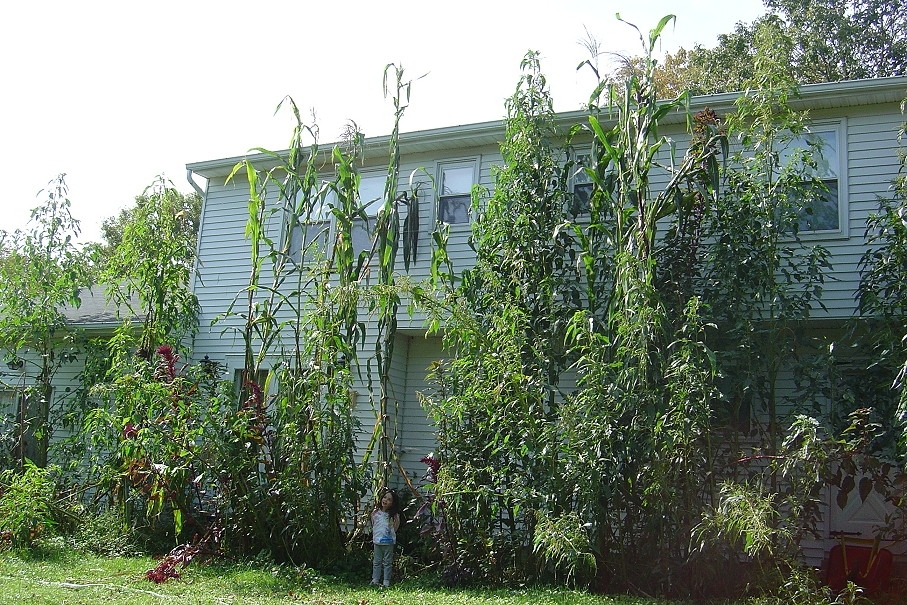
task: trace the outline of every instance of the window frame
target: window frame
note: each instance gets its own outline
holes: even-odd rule
[[[454,158],[437,162],[437,197],[435,205],[436,219],[438,223],[446,225],[451,229],[466,228],[470,227],[474,218],[472,208],[472,190],[479,183],[481,162],[479,156],[461,158]],[[465,169],[471,169],[472,175],[469,191],[460,191],[444,194],[445,182],[445,171],[449,169]],[[468,199],[468,204],[466,212],[467,216],[465,221],[449,222],[442,218],[442,207],[446,201],[464,197]]]
[[[823,156],[834,176],[818,174],[819,179],[825,182],[832,180],[836,181],[837,204],[837,228],[829,229],[817,229],[799,228],[797,233],[799,238],[808,240],[827,239],[841,239],[849,237],[849,205],[847,179],[847,169],[846,118],[830,120],[818,120],[810,123],[805,134],[792,139],[785,152],[799,139],[803,139],[807,136],[819,136],[823,133],[833,132],[835,137],[835,157],[831,158]]]
[[[242,375],[244,371],[244,367],[234,367],[232,370],[232,378],[234,394],[240,401],[240,405],[244,404],[250,394],[248,389],[243,382]],[[262,404],[267,405],[267,395],[270,387],[269,382],[271,375],[271,369],[267,368],[259,367],[252,380],[261,388],[263,400]]]
[[[591,197],[594,190],[594,184],[591,179],[585,172],[585,168],[588,167],[588,160],[592,152],[592,149],[584,149],[576,151],[573,159],[574,165],[573,170],[568,179],[568,188],[571,194],[575,196],[573,202],[575,208],[580,210],[574,214],[572,208],[565,209],[573,220],[588,220],[591,215]],[[584,197],[577,192],[577,188],[585,188],[588,187],[588,194]],[[586,209],[581,209],[584,204]]]
[[[384,194],[387,176],[386,171],[368,170],[359,173],[359,200],[362,209],[367,215],[368,219],[354,218],[351,233],[352,244],[354,255],[358,256],[362,252],[367,252],[371,250],[375,224],[378,214],[384,203]],[[375,179],[380,182],[380,192],[378,196],[369,200],[363,199],[363,181]],[[364,231],[366,244],[362,246],[362,235]]]
[[[322,251],[326,257],[329,253],[336,231],[336,219],[331,210],[332,202],[336,199],[334,191],[329,191],[325,196],[320,212],[306,220],[301,218],[284,235],[290,239],[286,244],[286,249],[290,259],[300,267],[314,258],[307,255],[304,259],[301,255],[304,246],[306,250],[316,236],[324,239]],[[368,216],[367,222],[358,217],[353,219],[353,249],[355,254],[370,250],[375,221],[384,201],[383,196],[387,175],[383,170],[375,169],[365,171],[360,173],[359,201]],[[366,179],[370,180],[374,179],[380,183],[380,195],[372,200],[363,200],[362,184]],[[301,234],[305,226],[308,234],[314,234],[304,242]],[[368,248],[362,248],[362,236],[364,232],[368,241]],[[287,211],[287,221],[293,220],[293,212]],[[328,183],[329,179],[323,179],[322,183]]]
[[[324,195],[320,209],[306,218],[295,214],[300,204],[301,191],[297,192],[293,207],[285,210],[285,222],[293,222],[284,232],[283,236],[289,239],[282,244],[287,254],[289,261],[299,267],[312,262],[317,258],[316,254],[310,253],[303,256],[303,250],[310,251],[312,242],[319,238],[324,238],[319,252],[323,256],[327,256],[334,231],[334,222],[329,203],[331,193],[326,194],[319,190],[318,195]]]

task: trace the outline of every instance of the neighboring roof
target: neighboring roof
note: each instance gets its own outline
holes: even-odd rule
[[[83,289],[80,293],[81,305],[77,308],[66,306],[63,311],[66,318],[74,327],[89,328],[103,328],[120,326],[127,317],[133,322],[141,321],[142,317],[130,313],[128,308],[120,307],[108,302],[101,286],[95,286],[94,289]],[[138,297],[134,296],[130,302],[134,310],[140,308]]]
[[[799,96],[791,101],[792,106],[820,109],[899,102],[907,97],[907,76],[813,84],[800,87]],[[494,121],[403,133],[399,138],[402,153],[435,152],[459,148],[498,144],[503,134],[503,120]],[[238,162],[248,159],[263,167],[274,166],[273,157],[263,154],[252,154],[186,164],[187,170],[206,178],[226,176]],[[715,94],[691,98],[691,108],[697,110],[707,106],[718,112],[726,112],[732,109],[741,92]],[[383,157],[387,154],[390,136],[384,136],[366,138],[363,146],[365,157]],[[581,110],[557,114],[558,121],[566,127],[585,120],[586,112]],[[683,112],[679,110],[666,118],[666,122],[682,122],[685,118]],[[335,144],[321,144],[322,149],[329,151]]]

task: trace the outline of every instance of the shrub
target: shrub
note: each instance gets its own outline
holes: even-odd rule
[[[55,482],[52,475],[56,471],[56,467],[40,468],[28,461],[22,474],[9,470],[0,473],[0,545],[15,547],[31,547],[38,538],[54,534],[56,523],[52,510],[55,497]]]

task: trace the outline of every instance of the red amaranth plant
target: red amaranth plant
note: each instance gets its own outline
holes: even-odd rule
[[[212,527],[202,536],[197,535],[191,543],[183,544],[176,547],[160,560],[157,566],[145,572],[144,576],[148,580],[158,584],[165,582],[171,579],[178,579],[181,575],[181,570],[186,568],[192,561],[200,557],[208,559],[222,554],[220,543],[222,529],[218,527]]]
[[[166,378],[166,382],[171,382],[175,379],[176,373],[176,363],[179,359],[179,357],[169,345],[162,345],[157,348],[156,353],[161,359],[161,363],[159,367],[163,375],[161,378]]]
[[[124,439],[133,439],[137,437],[138,433],[138,429],[132,422],[128,422],[124,427],[122,433]]]
[[[432,484],[437,483],[437,478],[441,463],[439,459],[435,458],[432,454],[430,454],[420,459],[420,462],[427,465],[428,469],[423,477],[426,481]]]

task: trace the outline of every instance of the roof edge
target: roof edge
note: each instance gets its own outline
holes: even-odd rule
[[[796,108],[806,108],[814,106],[834,108],[863,104],[899,102],[907,98],[907,76],[892,77],[832,82],[804,85],[799,88],[797,96],[790,103]],[[399,137],[400,144],[404,152],[444,141],[446,147],[455,148],[466,142],[471,145],[497,143],[503,134],[504,120],[493,120],[484,122],[442,127],[401,133]],[[273,167],[276,163],[272,155],[260,153],[248,154],[185,164],[187,170],[205,178],[226,177],[237,163],[247,160],[263,167]],[[736,101],[744,91],[696,96],[690,98],[690,109],[694,111],[706,107],[723,113],[732,110]],[[391,138],[390,134],[367,138],[363,144],[366,157],[385,154]],[[584,122],[588,112],[581,109],[556,113],[556,120],[560,126]],[[667,117],[667,123],[677,123],[685,120],[685,112],[678,110]],[[333,142],[319,145],[327,151],[339,143]],[[285,155],[288,150],[279,150],[279,155]]]

